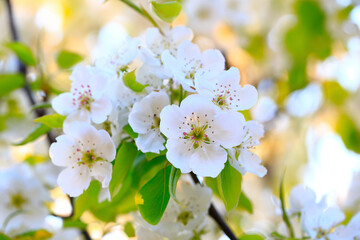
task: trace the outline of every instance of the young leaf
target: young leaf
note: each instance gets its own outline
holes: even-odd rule
[[[51,128],[43,124],[39,124],[27,137],[20,142],[18,143],[12,144],[16,146],[24,145],[35,140],[45,134],[51,130]]]
[[[135,237],[135,230],[131,222],[126,222],[124,226],[124,231],[129,238],[134,237]]]
[[[63,69],[67,69],[70,68],[79,62],[83,59],[79,54],[72,52],[64,50],[63,50],[59,52],[59,53],[56,60],[59,67]]]
[[[239,239],[240,240],[262,240],[266,239],[262,236],[257,234],[246,234],[242,235]]]
[[[35,240],[44,240],[49,239],[51,238],[53,234],[48,231],[43,229],[38,229],[40,230],[36,230],[23,233],[19,235],[12,239],[17,240],[30,240],[28,239]]]
[[[244,210],[245,210],[251,214],[253,213],[253,209],[252,204],[251,202],[243,192],[241,192],[239,199],[239,201],[237,207],[238,208]]]
[[[126,86],[132,90],[136,92],[141,92],[146,86],[136,81],[135,70],[134,71],[126,73],[124,73],[123,80],[123,81],[125,85]]]
[[[224,168],[217,178],[219,192],[221,197],[224,202],[227,211],[229,211],[237,206],[240,197],[241,191],[241,187],[242,175],[235,169],[231,166],[229,162],[226,162]]]
[[[177,183],[181,175],[181,174],[180,170],[171,165],[171,169],[169,181],[169,191],[171,196],[177,203],[182,204],[177,200],[176,195],[176,189]]]
[[[79,219],[84,212],[85,211],[89,209],[91,205],[95,202],[98,202],[98,195],[101,189],[100,182],[96,181],[92,181],[90,184],[89,188],[81,195],[77,198],[76,199],[74,205],[74,213],[73,218],[74,220]]]
[[[75,228],[82,229],[82,230],[86,229],[87,225],[87,224],[79,220],[65,219],[64,218],[63,227],[64,228]]]
[[[51,128],[61,128],[63,127],[63,123],[66,117],[59,114],[54,114],[50,115],[46,115],[38,118],[34,120],[34,122],[41,123]]]
[[[153,178],[142,187],[136,196],[136,203],[143,218],[150,224],[155,225],[160,221],[163,214],[166,208],[170,198],[169,187],[169,181],[171,169],[171,166],[162,169],[158,172],[154,178]]]
[[[11,238],[1,233],[0,234],[0,240],[11,240]]]
[[[169,23],[173,22],[180,13],[181,11],[182,6],[181,5],[178,1],[170,1],[163,3],[159,3],[155,1],[153,1],[151,2],[153,10],[158,17],[162,20]]]
[[[351,150],[357,153],[360,153],[360,130],[358,129],[356,124],[352,118],[347,114],[342,114],[340,115],[336,125],[336,130],[342,139],[346,147]]]
[[[134,139],[138,137],[138,133],[134,132],[130,125],[128,124],[124,126],[123,129],[130,137],[134,138]]]
[[[25,80],[24,76],[21,74],[1,74],[0,77],[0,97],[4,95],[9,93],[14,90],[20,88],[24,86]]]
[[[36,61],[34,57],[32,52],[29,47],[19,42],[10,42],[12,43],[8,43],[5,45],[17,55],[17,56],[25,65],[32,66],[36,64]]]
[[[134,143],[130,142],[125,142],[120,148],[116,155],[115,164],[114,163],[112,178],[109,187],[110,193],[112,198],[113,197],[119,193],[121,187],[135,159],[138,154],[138,152],[137,148]]]

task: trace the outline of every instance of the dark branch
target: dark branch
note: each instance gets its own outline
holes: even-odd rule
[[[223,231],[231,240],[238,240],[238,239],[232,231],[227,224],[223,219],[212,203],[208,211],[208,214],[213,218]],[[192,172],[190,174],[193,180],[196,184],[200,184],[200,183],[196,175]]]

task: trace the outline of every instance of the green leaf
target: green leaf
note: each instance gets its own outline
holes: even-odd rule
[[[227,161],[224,168],[217,178],[218,187],[220,195],[225,205],[226,210],[229,211],[237,206],[240,197],[241,191],[241,187],[242,175],[237,170],[232,167],[228,161]]]
[[[52,107],[51,103],[43,102],[44,103],[39,103],[31,107],[31,109],[32,111],[37,109],[50,108]]]
[[[24,161],[25,161],[31,165],[34,165],[45,162],[49,159],[47,157],[40,155],[29,155],[31,156],[27,156]]]
[[[82,230],[86,229],[87,225],[87,224],[77,219],[76,220],[68,219],[64,219],[63,226],[65,228],[77,228]]]
[[[0,240],[11,240],[11,238],[1,233],[0,234]]]
[[[23,87],[25,83],[25,79],[23,75],[21,74],[1,74],[0,77],[0,97],[9,93],[12,91],[17,89]]]
[[[144,85],[136,81],[135,70],[134,71],[126,73],[124,73],[123,80],[123,81],[125,85],[126,86],[132,90],[136,92],[142,92],[143,90],[147,85]]]
[[[84,211],[88,210],[93,203],[98,201],[98,195],[100,191],[101,187],[100,182],[96,181],[92,181],[90,184],[89,188],[81,195],[77,198],[76,199],[74,205],[74,213],[73,218],[74,220],[79,219],[84,212]]]
[[[169,189],[170,195],[177,203],[181,204],[176,197],[176,191],[177,183],[181,175],[181,171],[173,166],[171,166],[171,170],[169,180]]]
[[[32,52],[29,47],[19,42],[10,42],[12,43],[8,43],[5,45],[17,55],[17,56],[25,65],[32,66],[36,64],[36,61]]]
[[[136,196],[136,203],[143,218],[150,224],[155,225],[160,221],[163,214],[166,208],[170,198],[169,187],[169,179],[171,170],[171,166],[169,166],[160,170],[154,178],[153,178],[147,183],[142,187]]]
[[[66,69],[70,68],[79,62],[82,61],[83,57],[80,55],[76,53],[65,50],[63,50],[58,53],[57,58],[56,60],[59,67],[63,69]]]
[[[155,1],[153,1],[151,2],[153,10],[158,17],[162,20],[169,23],[173,22],[180,13],[181,11],[182,6],[181,5],[178,1],[170,1],[163,3],[158,3]]]
[[[45,134],[51,130],[52,129],[43,124],[38,124],[35,129],[24,139],[21,142],[13,144],[13,145],[17,146],[24,145],[35,140]]]
[[[327,99],[331,102],[337,105],[342,105],[345,101],[349,95],[347,91],[343,89],[341,85],[338,82],[334,81],[325,81],[327,82],[323,82],[323,91],[326,99]]]
[[[135,230],[131,222],[126,222],[124,226],[124,231],[129,238],[134,237],[135,237]]]
[[[276,239],[286,239],[288,238],[282,235],[277,232],[272,232],[271,235],[273,237]]]
[[[165,150],[160,151],[160,153],[155,153],[149,152],[145,153],[145,156],[148,161],[149,161],[160,156],[166,155],[166,150],[167,152],[166,148]]]
[[[119,193],[121,187],[129,171],[133,164],[135,159],[138,154],[138,152],[137,148],[135,144],[131,142],[125,142],[120,148],[116,156],[115,163],[113,169],[112,178],[109,187],[110,193],[112,198]]]
[[[123,129],[128,135],[134,139],[138,137],[138,133],[134,132],[130,125],[128,124],[124,126]]]
[[[238,208],[244,210],[245,210],[251,214],[253,213],[253,209],[252,204],[251,202],[243,192],[241,192],[239,199],[239,201],[237,207]]]
[[[53,234],[49,232],[48,231],[43,229],[38,229],[40,230],[30,231],[19,235],[12,239],[15,240],[44,240],[49,239],[51,238]]]
[[[66,116],[63,116],[59,114],[54,114],[50,115],[45,115],[41,117],[35,119],[34,122],[41,123],[51,128],[61,128],[63,127],[63,123],[66,118]]]
[[[240,240],[264,240],[265,238],[263,236],[255,234],[246,234],[242,235],[239,239]]]
[[[360,153],[360,132],[356,125],[354,121],[349,115],[345,114],[341,114],[337,122],[336,126],[336,130],[337,132],[341,137],[346,147],[351,150],[357,153]]]
[[[285,206],[284,193],[284,189],[283,185],[284,182],[285,170],[281,178],[279,196],[281,203],[282,216],[288,230],[290,237],[294,238],[294,231],[288,216],[286,210]]]

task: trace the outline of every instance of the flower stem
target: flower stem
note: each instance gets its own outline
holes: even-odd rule
[[[231,240],[238,240],[238,239],[227,224],[223,219],[213,204],[211,204],[209,210],[208,209],[208,214],[212,217],[223,231]],[[197,177],[192,171],[190,174],[193,180],[196,184],[200,184],[200,182]]]

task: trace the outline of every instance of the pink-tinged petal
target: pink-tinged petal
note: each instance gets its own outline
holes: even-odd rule
[[[89,186],[91,179],[89,172],[89,170],[87,166],[74,166],[73,168],[69,167],[65,169],[59,174],[57,182],[60,187],[64,193],[68,194],[72,197],[76,197],[82,194]]]
[[[66,92],[59,95],[52,100],[52,108],[58,113],[62,115],[67,115],[74,111],[78,107],[74,105],[73,104],[73,97],[71,93],[70,92]]]
[[[102,183],[102,187],[104,188],[108,187],[112,176],[112,164],[106,161],[100,161],[98,162],[97,162],[91,167],[90,174],[92,176],[97,180]]]
[[[135,139],[136,144],[139,150],[140,150],[145,153],[148,152],[159,153],[160,151],[165,149],[164,142],[165,144],[165,139],[161,136],[160,132],[155,131],[151,131],[145,134],[139,134],[138,138]]]
[[[240,145],[245,135],[244,126],[245,119],[241,113],[235,112],[220,112],[215,116],[212,129],[215,132],[209,138],[220,144],[225,148],[229,148]]]
[[[91,103],[91,118],[94,123],[99,124],[105,121],[110,114],[112,110],[112,104],[110,99],[106,96],[102,96],[102,97],[98,99]]]
[[[102,129],[97,132],[99,140],[95,150],[97,154],[103,158],[105,160],[110,162],[114,160],[116,155],[116,148],[109,134],[109,133]]]
[[[184,120],[184,116],[182,116],[181,112],[179,107],[175,105],[170,105],[168,106],[167,106],[161,111],[160,116],[160,130],[166,137],[171,138],[176,138],[181,137],[183,133],[182,129],[179,129],[180,125],[181,127]]]
[[[267,171],[267,169],[263,166],[261,164],[261,159],[255,154],[249,151],[245,150],[244,150],[240,152],[238,159],[240,165],[246,170],[244,171],[252,173],[260,177],[264,177],[266,175]]]
[[[187,173],[191,171],[190,166],[190,160],[193,153],[192,148],[193,150],[193,148],[190,142],[188,141],[173,139],[168,139],[167,143],[166,144],[167,151],[166,156],[169,162],[176,167],[180,169],[182,173]]]
[[[203,144],[203,147],[198,147],[193,153],[190,160],[190,167],[193,172],[199,176],[206,177],[213,177],[213,178],[217,177],[224,167],[224,165],[227,160],[227,152],[222,148],[218,145],[212,144]]]
[[[76,152],[77,146],[77,145],[73,139],[66,135],[61,135],[56,138],[56,142],[52,143],[49,149],[49,154],[52,161],[54,165],[66,167],[67,166],[71,166],[76,162],[78,157],[81,157],[77,151]]]

